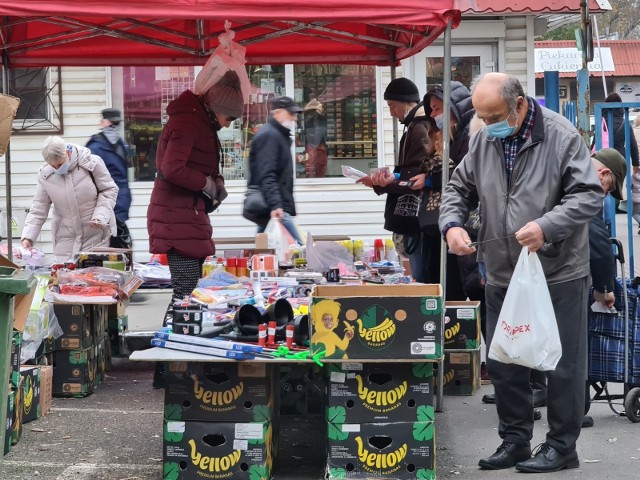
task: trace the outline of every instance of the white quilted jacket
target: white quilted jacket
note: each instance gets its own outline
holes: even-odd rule
[[[47,218],[51,205],[53,205],[51,225],[53,242],[53,251],[56,262],[72,261],[75,254],[97,247],[108,246],[111,235],[116,233],[116,227],[114,211],[118,188],[101,158],[91,154],[90,150],[82,146],[72,145],[73,149],[70,159],[70,167],[67,175],[57,175],[53,167],[47,164],[41,167],[38,174],[36,192],[24,226],[21,238],[35,242]],[[101,229],[92,228],[89,223],[92,219],[106,226]]]

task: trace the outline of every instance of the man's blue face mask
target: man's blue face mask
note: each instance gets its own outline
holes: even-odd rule
[[[504,139],[513,135],[516,131],[518,127],[517,120],[515,126],[510,126],[508,121],[511,116],[511,113],[507,118],[502,121],[491,124],[486,126],[487,130],[487,135],[493,137]]]

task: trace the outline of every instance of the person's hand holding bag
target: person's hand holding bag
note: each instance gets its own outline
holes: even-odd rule
[[[210,176],[206,176],[206,183],[202,190],[202,192],[203,192],[213,199],[216,198],[216,190],[217,190],[215,181]]]
[[[228,197],[228,193],[225,187],[224,180],[222,176],[217,176],[214,181],[215,185],[216,191],[214,198],[221,203]]]

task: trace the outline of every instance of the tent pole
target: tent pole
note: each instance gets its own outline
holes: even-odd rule
[[[444,52],[443,91],[443,110],[445,114],[443,117],[443,130],[442,153],[443,162],[442,175],[442,183],[443,189],[448,184],[449,176],[448,162],[450,157],[450,105],[451,83],[451,20],[448,20],[447,26],[444,35]],[[444,332],[444,319],[445,311],[444,304],[446,297],[446,279],[447,257],[448,248],[445,241],[441,239],[440,252],[440,279],[443,295],[443,307],[441,315],[440,324],[441,331]],[[439,361],[437,390],[436,395],[436,411],[443,411],[444,357]]]
[[[11,147],[9,139],[4,157],[5,161],[5,174],[6,216],[7,242],[7,256],[10,261],[13,261],[12,240],[12,201],[11,182],[10,153]],[[7,58],[5,54],[2,64],[2,90],[5,94],[9,94],[9,86],[7,62]]]
[[[397,165],[399,152],[399,135],[398,122],[394,121],[392,123],[392,135],[393,145],[394,161],[394,165]],[[396,60],[394,51],[392,49],[390,57],[390,70],[391,80],[394,80],[396,77]]]

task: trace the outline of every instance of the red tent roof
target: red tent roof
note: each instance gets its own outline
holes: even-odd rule
[[[460,23],[460,11],[454,8],[454,0],[318,0],[310,2],[295,0],[114,0],[44,0],[38,1],[0,0],[0,48],[10,67],[69,65],[202,65],[218,43],[218,35],[224,31],[224,21],[228,20],[236,33],[235,40],[247,48],[247,63],[252,64],[316,63],[389,64],[410,56],[423,49],[443,32],[450,19],[454,28]]]
[[[530,13],[551,13],[555,14],[566,13],[580,13],[580,1],[576,0],[538,0],[534,2],[530,0],[475,0],[475,8],[467,10],[463,10],[463,13],[477,13],[488,14],[492,13],[507,14],[511,13],[515,14]],[[608,0],[589,0],[589,9],[590,13],[599,13],[612,10]]]

